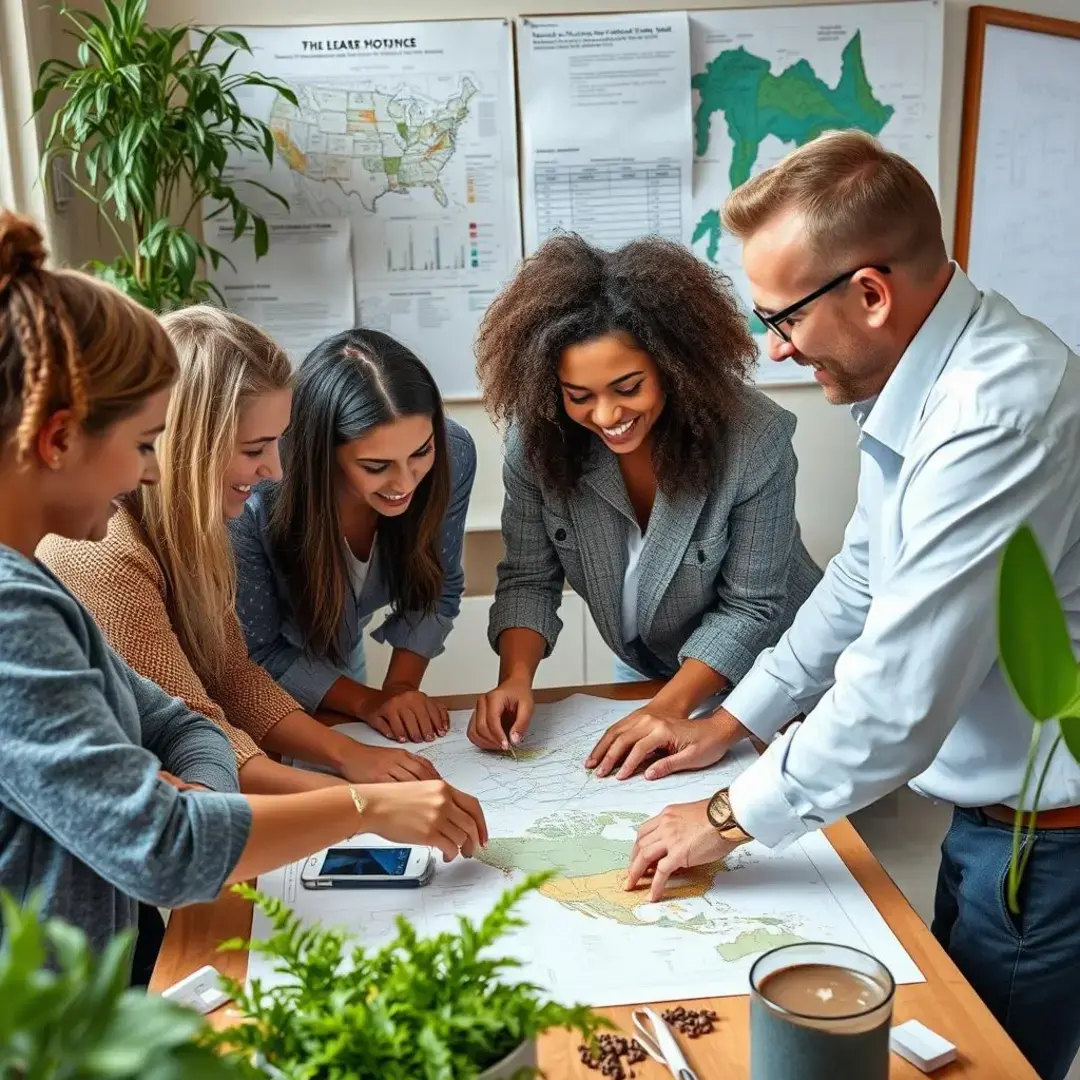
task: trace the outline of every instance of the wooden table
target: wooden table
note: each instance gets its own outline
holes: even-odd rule
[[[934,1074],[935,1080],[1038,1080],[1035,1073],[956,968],[847,820],[828,828],[826,836],[926,977],[926,983],[898,986],[894,1013],[897,1023],[915,1017],[958,1045],[960,1060]],[[150,988],[162,990],[208,962],[239,980],[246,976],[247,954],[215,952],[218,943],[228,938],[249,936],[252,918],[251,905],[229,893],[213,903],[186,907],[172,913]],[[712,1008],[721,1017],[716,1033],[695,1042],[681,1038],[700,1080],[745,1080],[749,1071],[748,997],[738,996],[683,1003]],[[541,1042],[541,1066],[553,1080],[597,1080],[599,1074],[580,1065],[573,1037],[561,1032],[548,1035]],[[579,691],[614,699],[633,700],[648,696],[653,688],[642,683],[537,691],[537,701],[554,701]],[[893,1054],[890,1080],[916,1080],[924,1075]],[[634,1069],[639,1080],[670,1080],[669,1072],[649,1060]],[[633,1032],[629,1007],[602,1009],[625,1033]],[[209,1016],[215,1027],[226,1027],[236,1019],[227,1005]],[[470,708],[474,698],[456,697],[440,699],[451,709]]]

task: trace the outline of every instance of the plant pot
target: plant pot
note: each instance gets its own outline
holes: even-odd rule
[[[536,1042],[534,1038],[523,1043],[503,1059],[480,1074],[479,1080],[512,1080],[525,1070],[536,1070],[538,1064]]]

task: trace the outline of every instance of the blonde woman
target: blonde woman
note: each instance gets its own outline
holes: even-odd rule
[[[224,728],[236,754],[242,790],[267,793],[307,790],[349,780],[369,782],[436,778],[429,761],[401,750],[366,747],[313,719],[249,657],[235,614],[236,572],[226,521],[241,515],[254,485],[280,476],[278,442],[289,420],[292,393],[290,363],[281,349],[260,330],[239,316],[206,305],[175,312],[161,320],[179,356],[180,371],[159,445],[160,479],[125,497],[100,544],[48,537],[37,554],[90,610],[117,652],[136,670]],[[339,777],[295,769],[269,759],[266,750],[329,766]]]
[[[286,795],[239,794],[235,758],[220,728],[131,669],[111,648],[93,618],[66,587],[33,556],[47,534],[82,541],[104,539],[118,497],[158,477],[154,443],[163,430],[178,361],[170,339],[150,313],[102,282],[73,271],[47,271],[40,233],[29,220],[0,211],[0,887],[21,904],[33,896],[44,916],[64,918],[84,931],[96,952],[106,947],[115,932],[136,926],[139,903],[168,907],[213,900],[227,883],[243,881],[365,831],[400,843],[438,846],[447,860],[472,854],[488,837],[478,802],[440,781],[337,785]]]

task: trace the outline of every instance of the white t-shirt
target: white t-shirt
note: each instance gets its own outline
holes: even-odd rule
[[[640,574],[639,562],[644,543],[644,536],[638,525],[634,523],[629,527],[627,543],[627,564],[622,593],[622,636],[624,643],[628,644],[639,637],[637,626],[638,604],[638,589]]]
[[[359,598],[361,594],[371,567],[371,556],[366,562],[357,558],[347,543],[345,547],[350,583],[355,597]],[[374,541],[371,550],[374,552]]]

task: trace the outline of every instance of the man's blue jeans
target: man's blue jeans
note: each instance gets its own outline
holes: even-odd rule
[[[1007,907],[1007,877],[1011,854],[1011,827],[976,810],[958,808],[943,843],[932,932],[1043,1080],[1063,1080],[1080,1045],[1080,829],[1037,829],[1020,892],[1021,915],[1013,916]]]

